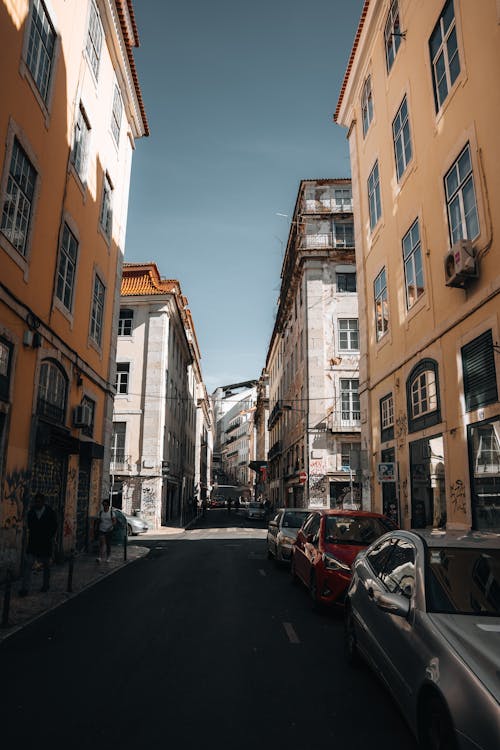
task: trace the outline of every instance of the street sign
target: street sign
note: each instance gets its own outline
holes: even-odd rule
[[[299,474],[299,482],[303,484],[307,481],[307,472],[303,471],[302,470]]]

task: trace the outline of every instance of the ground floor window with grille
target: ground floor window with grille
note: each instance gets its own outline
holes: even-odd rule
[[[487,422],[468,426],[468,439],[472,481],[471,482],[472,511],[474,528],[500,531],[500,417]],[[465,490],[461,488],[460,499],[465,505]]]
[[[359,385],[359,379],[342,379],[340,381],[341,414],[341,421],[358,422],[360,419],[360,404],[358,391]]]

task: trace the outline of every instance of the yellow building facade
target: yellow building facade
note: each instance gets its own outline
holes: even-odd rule
[[[87,546],[90,516],[96,513],[108,479],[109,451],[112,417],[117,314],[126,225],[131,162],[136,139],[149,132],[133,58],[133,47],[139,45],[131,0],[0,0],[0,61],[2,72],[0,107],[0,575],[18,571],[24,543],[24,521],[32,493],[42,491],[58,515],[56,557]]]
[[[500,246],[498,235],[500,212],[500,143],[497,132],[500,115],[500,4],[495,0],[474,3],[462,0],[366,0],[333,119],[347,129],[352,171],[361,338],[360,389],[363,440],[370,448],[371,507],[398,514],[401,526],[488,529],[500,529],[500,406],[499,402],[500,340]]]

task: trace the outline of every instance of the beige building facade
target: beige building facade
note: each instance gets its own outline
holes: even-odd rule
[[[500,529],[500,423],[499,384],[500,246],[498,240],[500,185],[498,123],[500,116],[500,8],[496,0],[473,3],[466,0],[366,0],[336,109],[335,121],[347,129],[352,169],[357,269],[360,294],[360,392],[363,438],[369,446],[372,508],[398,514],[401,526]]]

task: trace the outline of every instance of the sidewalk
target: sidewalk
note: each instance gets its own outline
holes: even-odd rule
[[[73,570],[72,591],[68,593],[69,560],[51,567],[50,590],[44,594],[40,592],[42,581],[42,571],[34,569],[32,575],[32,589],[29,595],[24,598],[19,597],[20,581],[12,581],[9,615],[7,627],[0,627],[0,643],[18,630],[47,612],[64,603],[87,588],[127,565],[149,554],[149,547],[127,544],[127,560],[124,562],[124,551],[121,545],[113,546],[110,563],[96,562],[96,553],[81,553],[75,557]],[[0,586],[0,623],[2,618],[5,592],[5,586]],[[154,536],[150,531],[147,536]]]

